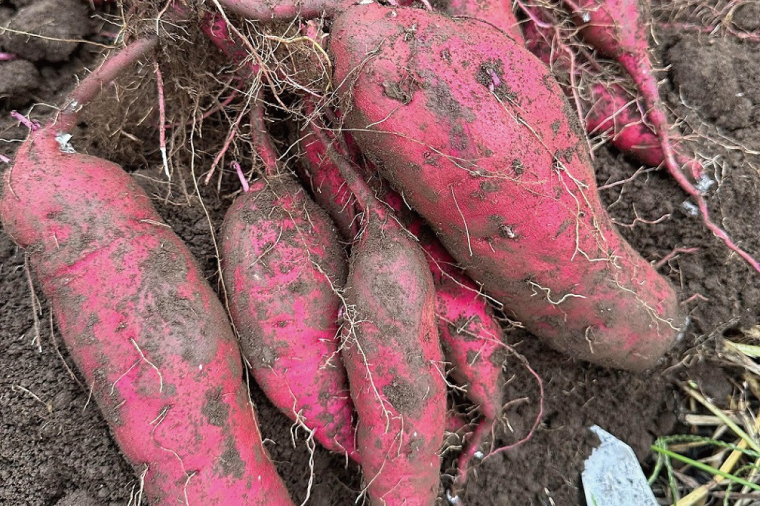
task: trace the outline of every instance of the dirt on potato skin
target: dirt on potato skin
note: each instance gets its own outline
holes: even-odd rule
[[[671,433],[676,425],[676,392],[671,381],[685,373],[680,363],[687,349],[706,334],[733,320],[737,327],[757,326],[760,313],[760,279],[682,206],[687,197],[663,171],[651,171],[626,184],[602,191],[602,198],[626,239],[648,260],[656,263],[676,248],[700,248],[696,252],[680,253],[658,269],[677,286],[683,307],[692,320],[685,339],[664,361],[657,371],[640,375],[602,369],[569,359],[540,345],[534,337],[518,329],[508,332],[507,341],[526,358],[544,383],[543,420],[530,442],[484,460],[461,494],[467,505],[583,505],[579,473],[594,440],[585,429],[594,422],[630,444],[645,463],[654,437]],[[37,343],[30,290],[24,268],[24,255],[5,234],[0,234],[0,465],[0,503],[39,506],[83,504],[90,506],[124,506],[140,485],[113,442],[105,423],[78,377],[59,336],[51,337],[49,308],[42,298],[39,319],[41,341]],[[716,41],[703,34],[659,30],[657,54],[671,69],[660,76],[668,79],[661,89],[668,106],[687,119],[687,127],[717,142],[700,141],[700,149],[711,156],[720,155],[716,167],[718,184],[710,192],[709,202],[715,219],[745,249],[760,256],[760,235],[757,231],[760,195],[759,157],[741,151],[737,145],[760,151],[760,99],[751,94],[760,87],[758,44],[733,40]],[[160,214],[189,245],[213,286],[218,286],[217,265],[206,216],[197,199],[185,200],[176,186],[168,201],[169,187],[157,166],[142,174],[160,182],[149,184]],[[301,433],[295,450],[291,445],[290,421],[269,404],[254,384],[251,388],[267,447],[295,500],[304,499],[309,475],[309,456]],[[320,506],[352,504],[360,489],[359,469],[318,448],[314,457],[315,480],[309,504]],[[507,418],[514,435],[501,437],[500,445],[516,441],[529,432],[540,407],[537,381],[514,356],[507,361]],[[36,90],[13,94],[14,108],[38,102],[58,103],[84,65],[93,62],[94,49],[80,44],[66,63],[36,62],[44,83]],[[638,167],[618,153],[603,147],[594,153],[599,185],[629,178]],[[719,398],[731,389],[725,371],[703,361],[687,372]],[[0,138],[17,141],[24,138],[26,132],[8,117],[10,105],[0,97]],[[217,228],[230,201],[204,186],[203,197],[212,222]],[[732,84],[747,100],[726,97],[717,109],[713,92],[724,82]],[[737,26],[753,27],[750,7],[744,7],[734,16]],[[0,142],[0,153],[11,157],[16,143]],[[705,82],[704,86],[688,86],[693,81]],[[729,123],[716,124],[724,116]]]

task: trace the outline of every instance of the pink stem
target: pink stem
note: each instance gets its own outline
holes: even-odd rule
[[[0,162],[4,163],[8,163],[10,162],[10,158],[9,158],[4,155],[0,154]]]
[[[77,122],[82,107],[92,101],[100,92],[104,86],[111,83],[123,73],[125,69],[137,61],[145,54],[157,45],[157,36],[150,36],[131,43],[115,54],[108,57],[99,68],[84,78],[68,97],[67,104],[60,113],[58,119],[60,132],[69,132]]]
[[[12,111],[11,116],[25,126],[31,131],[37,131],[40,127],[39,123],[31,120],[25,116],[21,114],[16,111]]]
[[[157,82],[158,103],[159,111],[159,145],[165,172],[167,178],[170,178],[168,163],[166,144],[166,129],[165,125],[166,121],[165,106],[164,90],[162,74],[158,63],[156,60],[154,64]]]
[[[339,170],[357,201],[360,207],[365,211],[371,210],[381,219],[385,219],[387,215],[383,206],[378,205],[374,205],[377,201],[375,194],[351,162],[336,149],[333,142],[329,140],[319,124],[312,120],[314,123],[313,133],[321,144],[327,149],[327,153],[330,160]]]
[[[0,61],[11,61],[17,58],[18,57],[14,54],[10,53],[0,52]]]
[[[694,248],[676,248],[666,255],[654,265],[656,269],[658,269],[677,256],[682,253],[695,253],[701,250],[695,246]]]
[[[684,173],[678,163],[670,140],[667,119],[659,102],[656,97],[659,97],[659,90],[656,81],[652,75],[641,71],[641,61],[648,61],[648,55],[628,53],[621,56],[619,60],[625,69],[632,77],[637,87],[640,91],[645,105],[648,110],[647,115],[660,141],[660,145],[663,155],[666,168],[682,189],[695,200],[702,216],[703,221],[709,230],[724,242],[727,247],[736,253],[758,272],[760,272],[760,264],[755,258],[735,244],[725,231],[710,220],[707,203],[702,192],[694,186]]]
[[[247,180],[241,168],[240,164],[236,161],[232,161],[230,165],[234,168],[237,174],[243,188],[243,192],[247,193],[250,188]]]
[[[539,390],[539,411],[528,434],[518,441],[512,444],[493,450],[484,457],[483,461],[497,454],[514,448],[530,440],[540,424],[543,416],[544,406],[544,395],[545,397],[543,381],[536,371],[532,368],[525,357],[518,353],[511,347],[507,345],[503,345],[512,351],[523,364],[524,366],[536,380]]]
[[[270,137],[266,126],[263,105],[257,96],[256,101],[251,113],[252,134],[254,147],[258,155],[264,164],[265,171],[265,175],[269,177],[277,175],[278,171],[277,161],[279,157]]]
[[[242,109],[236,118],[229,132],[221,149],[213,161],[209,172],[205,179],[204,184],[208,184],[217,167],[229,148],[238,130],[240,122],[244,115],[246,109]]]

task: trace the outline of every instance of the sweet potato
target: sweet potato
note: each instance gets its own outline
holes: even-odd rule
[[[34,131],[19,149],[13,167],[5,172],[0,199],[0,214],[5,232],[19,245],[27,249],[32,269],[51,305],[63,339],[112,430],[115,440],[139,477],[150,505],[202,504],[209,505],[249,504],[292,505],[289,495],[265,451],[242,374],[240,354],[225,311],[184,244],[162,220],[139,185],[117,165],[98,158],[64,150],[56,139],[60,123]]]
[[[363,151],[413,208],[431,224],[446,248],[460,264],[530,330],[552,346],[571,355],[603,365],[638,370],[650,368],[675,340],[680,320],[674,289],[616,233],[598,198],[594,177],[582,134],[558,86],[544,65],[500,31],[470,20],[460,21],[413,9],[390,9],[373,4],[354,6],[335,19],[330,44],[338,90],[346,113],[345,122]]]
[[[502,330],[484,296],[474,282],[458,267],[456,262],[422,220],[412,212],[404,212],[404,205],[400,196],[391,190],[384,188],[380,198],[398,213],[410,233],[418,239],[420,246],[425,253],[434,282],[438,331],[445,358],[452,365],[449,373],[455,382],[464,388],[467,398],[477,407],[481,417],[472,433],[468,435],[457,463],[460,483],[466,478],[470,460],[480,448],[483,439],[501,414],[504,391],[504,380],[502,368],[506,357]]]
[[[574,15],[582,33],[584,39],[603,55],[618,60],[634,80],[642,93],[645,102],[649,105],[659,102],[657,82],[653,75],[653,69],[649,58],[648,35],[649,0],[563,0]]]
[[[602,84],[594,84],[590,88],[591,97],[586,118],[586,129],[591,133],[605,134],[609,136],[611,144],[624,153],[633,156],[642,163],[654,167],[658,167],[666,161],[657,136],[644,121],[636,101],[632,98],[618,85],[606,86]],[[700,176],[703,172],[702,164],[696,160],[688,158],[676,151],[674,156],[680,167],[687,169],[686,173],[696,181],[700,181]]]
[[[435,303],[433,281],[423,253],[414,241],[376,199],[355,170],[331,146],[328,150],[364,211],[360,234],[353,246],[345,296],[346,304],[342,354],[348,373],[352,398],[358,414],[357,443],[369,498],[373,505],[433,505],[438,494],[440,465],[439,451],[443,442],[446,410],[446,391],[442,368],[443,359],[435,323]]]
[[[648,35],[649,7],[649,0],[562,0],[573,14],[585,41],[592,45],[600,54],[617,60],[630,76],[641,94],[647,117],[658,140],[664,165],[672,176],[686,192],[698,200],[702,199],[701,192],[690,178],[699,180],[702,176],[701,166],[689,161],[691,172],[685,173],[679,163],[686,161],[679,157],[671,140],[667,116],[659,95],[658,84],[649,55]],[[724,241],[759,271],[760,265],[751,257],[724,238]],[[699,202],[704,219],[708,227],[712,225],[706,212],[706,204]]]
[[[347,273],[347,262],[340,246],[335,228],[327,214],[312,201],[303,188],[288,174],[259,180],[253,183],[248,191],[237,198],[225,216],[221,240],[223,270],[231,314],[239,335],[244,355],[249,361],[254,378],[273,404],[290,417],[314,431],[314,439],[330,450],[357,458],[352,423],[353,407],[349,395],[346,373],[339,355],[338,313],[342,303],[336,290],[344,284]]]

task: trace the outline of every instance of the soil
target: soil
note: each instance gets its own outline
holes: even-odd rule
[[[583,505],[579,471],[595,440],[586,428],[595,423],[629,444],[646,467],[650,462],[649,446],[655,437],[681,430],[678,423],[679,396],[676,380],[694,378],[711,397],[724,400],[732,391],[733,372],[706,360],[699,351],[730,329],[746,329],[760,324],[760,277],[690,214],[686,196],[662,170],[646,172],[626,183],[602,191],[602,197],[624,237],[648,260],[655,263],[680,250],[658,269],[675,284],[690,322],[684,338],[653,373],[637,374],[608,370],[573,361],[542,346],[532,335],[513,328],[506,338],[542,379],[543,404],[535,377],[512,355],[506,367],[508,409],[496,446],[513,443],[528,434],[541,408],[543,412],[540,425],[529,441],[483,460],[461,494],[466,505]],[[6,234],[0,234],[0,467],[0,504],[112,506],[134,504],[139,484],[113,442],[107,426],[64,349],[44,299],[34,300],[23,254]],[[714,162],[707,169],[717,184],[710,190],[709,202],[714,218],[742,248],[760,257],[760,206],[760,53],[757,42],[729,37],[721,39],[676,24],[685,20],[671,17],[654,27],[657,38],[656,55],[663,63],[661,91],[669,107],[683,120],[684,145]],[[37,44],[28,56],[11,35],[0,36],[0,51],[19,53],[15,68],[0,62],[0,154],[10,158],[26,131],[8,116],[12,106],[28,114],[34,104],[58,104],[84,68],[93,64],[98,48],[92,44]],[[209,232],[209,219],[217,231],[231,193],[201,185],[204,206],[164,182],[160,165],[152,161],[137,178],[154,196],[157,209],[197,256],[213,287],[218,286],[217,263]],[[293,496],[300,503],[306,495],[310,471],[304,434],[296,432],[294,447],[290,424],[252,384],[252,392],[268,449]],[[37,12],[66,12],[48,21],[49,36],[102,42],[107,27],[102,18],[65,0],[31,0],[0,6],[0,23],[24,29],[35,26]],[[315,477],[308,505],[351,505],[362,487],[358,468],[317,447],[314,456]],[[639,166],[604,145],[594,151],[598,182],[603,185],[629,178]],[[757,31],[758,6],[749,4],[734,11],[734,26]],[[155,153],[115,160],[130,170],[140,168],[144,159],[155,160]],[[48,106],[34,106],[35,114]]]

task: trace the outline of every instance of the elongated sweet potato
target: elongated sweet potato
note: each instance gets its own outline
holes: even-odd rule
[[[345,122],[365,154],[432,226],[455,259],[530,330],[556,348],[577,357],[604,365],[639,370],[652,366],[676,338],[680,321],[675,293],[671,285],[619,237],[601,205],[583,137],[558,86],[543,64],[502,32],[472,21],[459,21],[413,9],[390,9],[373,4],[352,7],[334,20],[330,49],[334,59],[335,77],[346,113]]]
[[[372,505],[433,505],[438,494],[440,459],[438,452],[443,441],[446,408],[445,389],[441,368],[443,362],[436,331],[432,280],[423,255],[414,242],[395,227],[396,223],[372,216],[354,248],[346,291],[347,313],[354,323],[346,326],[343,354],[351,387],[351,394],[359,416],[357,437],[364,475]]]
[[[231,314],[239,334],[243,351],[251,366],[254,378],[272,402],[293,420],[297,420],[315,431],[314,439],[329,449],[357,458],[352,423],[353,407],[349,395],[346,372],[340,359],[338,315],[342,302],[337,293],[347,276],[347,263],[332,222],[290,175],[268,177],[253,183],[248,191],[237,198],[225,216],[221,242],[224,275]]]
[[[105,160],[64,150],[55,138],[61,125],[56,124],[34,131],[18,151],[13,167],[5,172],[0,198],[0,214],[5,232],[29,253],[32,269],[53,309],[62,337],[113,432],[116,441],[143,484],[150,505],[202,504],[207,505],[292,505],[289,495],[266,453],[242,376],[241,358],[226,313],[186,247],[155,211],[146,193],[118,166]]]
[[[407,228],[419,241],[420,246],[425,253],[434,282],[438,331],[445,358],[451,365],[450,374],[454,381],[464,388],[468,399],[477,407],[481,417],[471,434],[467,435],[458,463],[460,482],[466,477],[470,461],[481,446],[483,439],[501,414],[504,394],[504,380],[502,368],[506,357],[502,330],[484,296],[474,282],[458,267],[456,262],[421,219],[412,212],[405,212],[401,197],[391,189],[383,188],[381,199],[392,207],[401,217]]]

